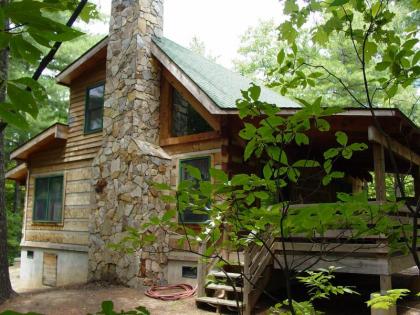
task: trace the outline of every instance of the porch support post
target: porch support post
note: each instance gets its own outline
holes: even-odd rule
[[[414,184],[415,200],[418,200],[420,197],[420,166],[416,165],[413,165],[413,170],[412,175],[414,180]]]
[[[393,289],[392,288],[392,286],[391,275],[380,275],[380,293],[385,295],[386,291]],[[397,310],[396,306],[394,306],[387,310],[377,309],[371,309],[371,315],[397,315]]]
[[[372,143],[373,149],[374,168],[375,178],[376,201],[381,202],[386,201],[386,195],[385,174],[385,166],[384,151],[384,147],[380,144],[376,143]]]

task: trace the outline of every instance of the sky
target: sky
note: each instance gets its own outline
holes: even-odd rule
[[[282,6],[278,0],[164,0],[164,36],[174,41],[183,46],[188,47],[192,38],[196,36],[205,43],[206,49],[212,56],[218,56],[217,62],[229,68],[233,68],[232,61],[237,55],[237,50],[240,44],[240,37],[249,27],[258,25],[258,20],[267,20],[272,19],[279,25],[282,21],[283,17],[282,10]],[[102,13],[109,15],[111,0],[95,0]],[[100,23],[97,23],[89,28],[92,33],[106,33],[107,27]]]

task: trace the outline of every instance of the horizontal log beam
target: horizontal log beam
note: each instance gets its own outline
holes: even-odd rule
[[[389,139],[389,147],[388,142],[386,138],[373,126],[369,126],[368,131],[368,137],[369,141],[374,142],[381,145],[386,148],[392,151],[399,156],[417,165],[420,165],[420,156],[407,147],[392,139]]]

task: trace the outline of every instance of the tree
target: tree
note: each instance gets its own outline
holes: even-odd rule
[[[5,205],[5,172],[4,165],[5,167],[4,144],[4,129],[0,129],[0,254],[0,303],[11,296],[13,294],[13,290],[11,286],[9,274],[7,252],[7,221]],[[0,79],[3,83],[0,87],[0,102],[3,104],[6,99],[6,86],[3,82],[7,82],[8,70],[8,52],[6,49],[2,49],[0,53]],[[8,29],[9,25],[7,20],[4,19],[2,29]],[[7,4],[7,0],[2,0],[0,4],[2,8]]]
[[[217,62],[217,59],[220,57],[218,56],[214,56],[211,52],[207,51],[205,44],[199,37],[195,36],[190,40],[189,46],[190,50],[214,62]]]
[[[3,24],[0,30],[0,47],[3,59],[0,70],[2,77],[1,88],[3,92],[3,98],[0,104],[0,229],[0,303],[9,298],[13,293],[10,282],[8,270],[7,241],[7,225],[5,197],[4,164],[4,132],[8,123],[20,128],[28,128],[27,115],[31,116],[35,119],[39,111],[38,107],[46,98],[45,88],[37,82],[44,69],[48,66],[63,41],[71,40],[83,34],[70,28],[80,14],[86,21],[96,14],[93,5],[84,0],[79,3],[72,1],[42,1],[25,0],[12,2],[3,1],[0,8]],[[33,64],[39,64],[32,77],[23,77],[12,80],[7,80],[8,66],[8,55],[9,50],[12,57]],[[73,13],[65,25],[49,18],[48,14],[71,10]],[[43,53],[39,47],[50,49],[48,53],[41,59]],[[36,44],[31,42],[30,37]]]
[[[299,57],[304,59],[309,63],[321,65],[334,70],[335,74],[344,80],[353,93],[359,97],[363,96],[364,85],[363,80],[359,73],[359,69],[353,51],[353,46],[343,33],[332,33],[329,41],[322,46],[312,44],[310,24],[300,27],[295,42],[297,46]],[[291,46],[289,42],[278,38],[277,27],[273,21],[261,21],[259,25],[253,28],[249,28],[241,37],[241,45],[238,51],[240,57],[234,62],[236,70],[244,75],[268,84],[272,81],[279,79],[280,73],[269,73],[277,66],[277,55],[280,50]],[[317,79],[315,87],[313,80],[308,81],[308,86],[304,89],[295,89],[289,90],[288,95],[292,97],[297,97],[313,101],[320,94],[324,95],[325,106],[341,106],[346,107],[357,106],[342,86],[337,85],[335,79],[327,75]],[[413,84],[401,91],[392,104],[386,101],[379,103],[380,107],[398,107],[409,117],[416,122],[420,122],[420,116],[416,109],[419,101],[416,88]],[[392,22],[392,28],[398,34],[403,34],[405,25],[418,23],[418,13],[411,13],[409,1],[401,1],[393,5],[394,18]],[[372,77],[382,75],[375,69],[373,64],[368,64],[367,69],[368,75]]]

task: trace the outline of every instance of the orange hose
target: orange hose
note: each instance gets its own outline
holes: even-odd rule
[[[158,286],[153,286],[145,291],[145,295],[151,298],[158,299],[165,301],[172,301],[186,298],[194,295],[196,291],[196,287],[194,287],[188,284],[176,284],[178,285]],[[163,293],[164,291],[171,290],[175,289],[179,289],[182,290],[178,292],[166,293],[168,294]]]

